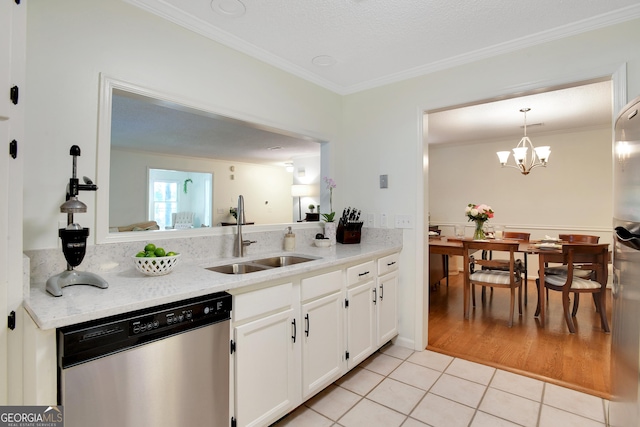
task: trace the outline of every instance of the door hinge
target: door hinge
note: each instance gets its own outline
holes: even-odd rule
[[[12,86],[10,90],[10,98],[11,102],[15,105],[17,105],[19,100],[19,90],[18,86]]]
[[[230,354],[233,354],[236,350],[236,345],[234,341],[232,340],[230,340]]]
[[[237,423],[235,418],[233,417],[231,417],[231,427],[236,427]]]
[[[14,330],[16,326],[16,315],[15,311],[11,311],[8,317],[8,327],[10,330]]]
[[[344,304],[345,308],[348,308],[349,306],[349,300],[347,299],[345,299],[345,303]]]
[[[349,360],[349,352],[347,351],[346,350],[345,355],[346,360]]]
[[[17,158],[17,153],[18,149],[17,142],[15,139],[11,141],[9,145],[9,153],[12,158],[15,159]]]

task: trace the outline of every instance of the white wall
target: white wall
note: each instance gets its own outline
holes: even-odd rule
[[[427,287],[424,227],[429,209],[428,201],[428,178],[431,161],[426,150],[422,151],[423,137],[427,129],[423,127],[422,112],[560,84],[581,81],[601,75],[611,75],[612,71],[626,63],[627,77],[627,93],[629,100],[640,94],[640,50],[635,42],[640,36],[640,19],[520,50],[344,97],[342,143],[334,154],[336,179],[341,188],[333,194],[338,205],[354,204],[368,213],[386,213],[392,217],[397,214],[412,214],[417,227],[404,232],[404,248],[400,261],[403,267],[400,272],[400,333],[403,338],[414,337],[416,349],[426,345],[428,294]],[[378,189],[378,174],[389,174],[389,190]],[[448,164],[451,169],[462,169],[464,165]],[[606,168],[610,156],[602,159],[602,167]],[[470,189],[468,199],[476,196],[475,190]],[[554,152],[551,158],[552,162],[557,160]]]
[[[236,207],[239,193],[244,196],[246,221],[258,224],[292,223],[291,174],[281,167],[215,160],[153,154],[127,150],[111,149],[111,168],[115,173],[111,173],[110,196],[110,227],[127,225],[148,220],[147,216],[147,168],[169,169],[213,173],[213,225],[217,225],[221,222],[236,222],[229,214],[230,207]],[[230,171],[230,166],[234,166],[234,172]]]
[[[70,145],[80,145],[82,154],[78,161],[78,175],[95,178],[100,159],[96,156],[99,74],[104,73],[110,76],[181,97],[225,115],[291,131],[334,143],[338,128],[341,98],[335,94],[177,26],[119,0],[84,1],[80,0],[34,0],[28,2],[27,56],[26,113],[26,143],[21,146],[25,162],[24,228],[24,249],[54,248],[58,245],[57,222],[65,218],[59,211],[71,173]],[[87,214],[77,214],[76,219],[85,226],[95,228],[95,193],[83,192],[79,198],[89,206]],[[93,229],[88,243],[93,244],[95,233]]]
[[[558,234],[556,228],[590,229],[599,230],[611,228],[612,200],[611,128],[547,135],[528,134],[535,146],[549,145],[552,151],[547,168],[535,168],[529,175],[523,175],[513,168],[500,168],[496,152],[514,147],[519,138],[455,145],[429,145],[430,167],[428,184],[431,225],[449,225],[468,222],[463,210],[470,203],[484,203],[490,205],[495,212],[495,217],[489,222],[524,231],[532,230],[532,238],[539,238],[548,233]],[[444,231],[453,236],[451,227],[446,227]]]

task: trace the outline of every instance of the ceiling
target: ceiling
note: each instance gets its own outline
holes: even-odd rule
[[[547,0],[525,1],[499,0],[468,1],[462,0],[405,0],[401,2],[376,0],[297,1],[288,0],[124,0],[132,4],[198,33],[340,94],[347,94],[462,64],[640,17],[640,2],[636,0]]]
[[[519,110],[526,108],[531,109],[526,114],[527,134],[532,137],[536,135],[561,132],[578,129],[585,130],[612,126],[613,118],[612,93],[612,82],[608,80],[600,82],[580,85],[572,87],[496,101],[490,101],[473,105],[452,108],[428,114],[428,136],[427,140],[429,144],[476,142],[509,138],[514,138],[514,146],[523,135],[524,113]]]
[[[397,2],[366,0],[341,0],[333,2],[230,0],[124,0],[175,23],[340,94],[347,94],[439,70],[574,34],[640,17],[640,2],[636,0],[538,0],[534,2],[516,2],[504,0],[463,1],[459,0],[404,0],[400,8]],[[249,127],[240,122],[211,114],[145,103],[137,99],[114,99],[114,104],[119,101],[122,113],[112,131],[121,144],[153,145],[155,150],[168,153],[260,163],[281,164],[294,158],[319,153],[318,144],[291,134],[274,133],[269,129]],[[557,132],[571,129],[610,126],[612,121],[611,81],[607,81],[509,99],[483,102],[428,114],[429,144],[516,137],[522,134],[523,115],[519,110],[526,107],[532,109],[527,114],[528,134]],[[175,140],[194,140],[192,145],[176,147]],[[281,145],[284,150],[266,150]],[[228,143],[233,133],[234,144]]]

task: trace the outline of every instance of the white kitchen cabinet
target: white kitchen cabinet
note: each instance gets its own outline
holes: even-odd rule
[[[305,400],[324,388],[343,374],[344,370],[343,310],[344,300],[342,270],[337,270],[309,277],[301,278],[301,300],[302,304],[300,322],[301,328],[302,376],[302,398]]]
[[[294,288],[293,283],[283,283],[248,292],[236,293],[234,297],[232,314],[234,347],[233,358],[233,405],[232,416],[236,419],[237,427],[269,425],[294,408],[300,403],[299,392],[299,365],[296,351],[300,337],[300,325],[296,320]]]
[[[26,72],[26,1],[19,2],[7,0],[0,2],[0,145],[4,153],[0,157],[0,227],[0,317],[5,323],[10,315],[15,321],[15,327],[10,329],[5,325],[0,333],[0,405],[22,405],[25,397],[32,398],[24,393],[26,378],[31,377],[25,365],[26,359],[23,349],[24,322],[22,317],[23,287],[23,217],[22,213],[23,197],[24,117],[25,106],[24,95]],[[21,91],[19,99],[14,103],[9,96],[14,85]],[[12,140],[17,141],[15,155],[9,155]]]
[[[398,317],[397,304],[398,276],[398,272],[392,272],[378,278],[376,313],[376,325],[377,347],[381,346],[397,335],[398,331],[397,323]]]
[[[347,315],[347,336],[348,366],[350,369],[360,363],[374,352],[375,307],[373,303],[374,293],[374,282],[370,281],[347,290],[348,307],[346,311]]]
[[[348,365],[349,369],[355,366],[364,360],[375,351],[375,266],[374,262],[370,261],[347,269],[347,285],[346,330],[346,341],[348,356]]]
[[[300,275],[289,279],[288,283],[271,285],[262,283],[258,289],[230,291],[235,296],[232,317],[236,349],[234,360],[234,416],[238,426],[268,426],[329,385],[368,357],[397,334],[398,253],[364,262],[358,264],[311,276]]]
[[[397,324],[398,320],[397,300],[398,288],[398,268],[399,254],[395,253],[377,260],[377,272],[378,276],[377,280],[376,297],[376,343],[378,347],[384,344],[397,335],[398,328]]]
[[[16,6],[7,0],[0,2],[0,86],[2,90],[0,98],[0,120],[7,120],[10,115],[10,101],[7,95],[11,86],[11,53],[12,45],[11,41],[12,17],[12,8]]]
[[[296,368],[295,357],[294,328],[293,324],[294,316],[293,308],[285,311],[267,316],[234,328],[235,354],[235,416],[238,427],[268,425],[298,405],[299,401],[296,395],[297,389],[295,383],[300,378]]]
[[[342,317],[343,307],[343,292],[337,292],[302,305],[301,333],[302,351],[302,394],[303,399],[310,397],[340,377],[343,371],[343,361],[344,349],[342,333],[343,323]]]

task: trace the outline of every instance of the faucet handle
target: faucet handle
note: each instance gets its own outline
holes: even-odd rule
[[[257,243],[257,241],[253,240],[254,241],[248,240],[243,240],[242,242],[243,246],[248,246],[254,243]]]

